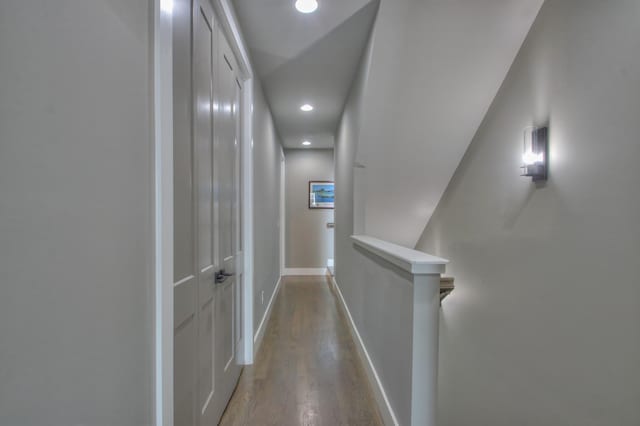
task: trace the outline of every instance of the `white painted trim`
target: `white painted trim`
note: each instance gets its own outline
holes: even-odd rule
[[[243,80],[248,80],[252,79],[254,74],[247,48],[243,38],[241,29],[238,23],[234,8],[229,0],[212,0],[214,8],[221,19],[221,24],[229,40],[230,46],[236,56],[238,64],[241,69],[241,76]]]
[[[252,80],[246,80],[244,84],[242,108],[243,119],[242,140],[242,154],[243,192],[242,196],[243,208],[242,226],[243,230],[243,266],[244,266],[242,299],[243,335],[239,357],[239,362],[246,365],[253,363],[254,343],[252,337],[254,333],[254,257],[253,196],[253,103],[254,97]]]
[[[364,235],[352,235],[351,240],[357,245],[375,254],[414,275],[435,274],[439,274],[444,273],[445,267],[449,262],[448,260],[431,255],[372,237]]]
[[[326,267],[324,268],[285,268],[283,276],[322,276],[326,275],[327,271]]]
[[[173,426],[173,323],[174,315],[173,250],[173,99],[172,28],[171,9],[167,4],[167,0],[153,0],[153,108],[154,184],[154,237],[154,300],[155,304],[154,317],[154,426]]]
[[[263,339],[265,332],[266,326],[270,317],[274,301],[280,289],[282,281],[282,275],[278,280],[278,281],[270,298],[266,309],[262,319],[256,331],[253,341],[253,349],[254,351],[253,356],[255,357],[259,349]]]
[[[398,426],[398,422],[383,385],[378,375],[375,367],[369,355],[366,347],[354,322],[339,286],[334,277],[331,277],[331,281],[338,297],[340,306],[348,319],[349,328],[358,351],[361,360],[374,393],[374,397],[377,403],[384,424]]]
[[[280,275],[285,275],[286,240],[286,184],[285,186],[286,178],[286,171],[284,151],[281,146],[280,150],[281,158],[280,194],[280,258]]]

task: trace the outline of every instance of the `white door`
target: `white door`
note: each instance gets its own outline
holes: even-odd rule
[[[215,162],[214,199],[216,206],[216,226],[217,232],[216,257],[215,318],[216,327],[215,342],[216,351],[215,370],[216,384],[219,388],[219,399],[216,403],[217,421],[222,413],[235,388],[241,369],[237,362],[237,350],[240,337],[239,332],[240,284],[238,263],[239,218],[238,214],[239,192],[238,170],[239,162],[239,101],[239,87],[236,76],[237,67],[231,50],[223,34],[219,32],[218,42],[217,73],[214,106],[214,131],[215,139],[214,158]]]
[[[237,349],[240,338],[241,307],[239,294],[241,270],[238,266],[240,229],[239,224],[240,191],[239,170],[239,104],[241,85],[237,81],[235,59],[216,23],[213,10],[208,0],[178,0],[174,5],[174,209],[175,242],[174,267],[176,271],[174,297],[175,324],[174,339],[174,424],[182,426],[208,426],[217,424],[233,392],[241,370],[237,362]]]

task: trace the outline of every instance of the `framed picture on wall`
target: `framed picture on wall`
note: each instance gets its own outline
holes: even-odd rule
[[[309,181],[309,209],[334,209],[335,194],[334,189],[335,185],[333,181]]]

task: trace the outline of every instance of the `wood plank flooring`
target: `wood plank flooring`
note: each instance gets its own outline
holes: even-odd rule
[[[221,421],[220,425],[249,426],[297,426],[382,425],[367,379],[349,332],[347,321],[340,309],[326,277],[285,277],[266,329],[264,339],[254,365],[245,367],[236,390]]]

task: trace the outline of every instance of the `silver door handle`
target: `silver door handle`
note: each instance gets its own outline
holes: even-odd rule
[[[332,229],[335,228],[335,223],[331,222],[328,222],[326,225],[328,229]]]

